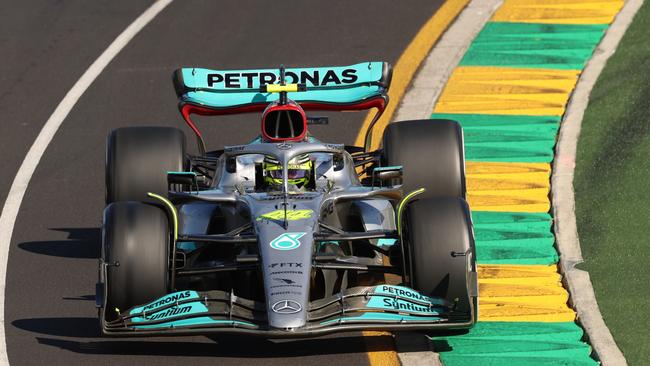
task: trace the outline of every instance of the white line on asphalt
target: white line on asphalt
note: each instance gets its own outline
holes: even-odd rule
[[[23,199],[31,178],[50,142],[65,119],[80,98],[89,87],[105,68],[129,42],[141,30],[173,0],[159,0],[154,3],[127,27],[91,65],[68,92],[44,125],[28,152],[14,179],[0,216],[0,297],[0,358],[0,365],[9,365],[6,346],[4,313],[5,303],[5,286],[8,255],[15,222]]]

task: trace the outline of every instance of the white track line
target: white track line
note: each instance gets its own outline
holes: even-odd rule
[[[44,125],[27,154],[14,179],[0,216],[0,297],[0,358],[0,365],[9,365],[6,345],[4,312],[5,304],[5,290],[7,263],[14,226],[22,201],[32,176],[48,146],[59,128],[79,99],[105,68],[130,41],[159,13],[173,0],[159,0],[154,3],[127,27],[91,65],[68,92]]]

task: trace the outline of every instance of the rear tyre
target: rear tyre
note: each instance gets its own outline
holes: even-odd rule
[[[185,136],[183,132],[175,128],[165,127],[128,127],[114,130],[110,133],[107,141],[106,162],[106,203],[122,201],[149,201],[148,192],[166,195],[168,191],[167,171],[183,171],[185,164]]]
[[[418,199],[408,203],[404,213],[405,228],[404,237],[408,250],[407,273],[410,273],[413,288],[427,295],[443,298],[452,303],[456,303],[454,315],[463,321],[476,320],[477,308],[477,293],[475,247],[469,208],[465,200],[458,198],[439,198],[437,199]]]
[[[465,169],[463,139],[462,129],[459,123],[451,120],[431,119],[397,122],[388,125],[383,135],[383,163],[389,166],[403,165],[403,177],[404,191],[409,192],[421,188],[427,189],[420,198],[439,197],[465,197]]]
[[[109,205],[104,211],[102,257],[108,265],[105,278],[106,294],[105,310],[109,320],[115,317],[115,308],[124,311],[134,306],[146,303],[165,295],[168,289],[168,278],[169,253],[171,238],[168,218],[163,210],[155,206],[137,202],[117,202]]]

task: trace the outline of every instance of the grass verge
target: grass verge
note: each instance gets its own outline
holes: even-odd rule
[[[650,44],[648,37],[650,30],[650,3],[646,2],[639,11],[615,53],[610,59],[592,91],[589,104],[584,117],[578,148],[576,173],[574,181],[578,230],[585,264],[580,267],[589,271],[603,317],[630,365],[641,365],[647,362],[650,349],[647,333],[650,326],[650,313],[646,310],[650,299]]]

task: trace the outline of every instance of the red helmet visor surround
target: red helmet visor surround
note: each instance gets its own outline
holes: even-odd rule
[[[281,105],[275,103],[268,106],[264,112],[262,118],[262,134],[264,139],[271,142],[296,141],[300,141],[304,139],[307,131],[307,120],[305,112],[299,105],[292,103]]]

